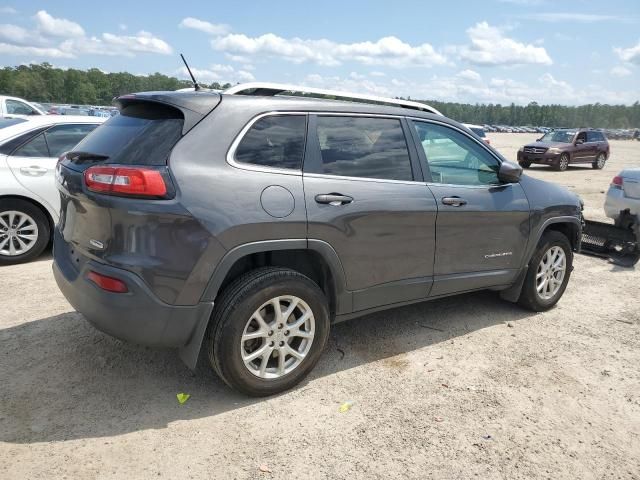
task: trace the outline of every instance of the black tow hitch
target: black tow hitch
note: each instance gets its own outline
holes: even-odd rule
[[[613,264],[625,267],[632,267],[640,260],[640,247],[638,236],[640,228],[637,216],[629,214],[629,209],[621,212],[615,225],[589,220],[584,221],[582,236],[581,253],[606,258]]]

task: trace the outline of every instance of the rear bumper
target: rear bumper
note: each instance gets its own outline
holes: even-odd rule
[[[59,288],[70,304],[98,329],[116,338],[143,345],[169,347],[185,347],[198,332],[198,326],[207,323],[213,308],[213,303],[201,303],[191,306],[178,306],[166,304],[158,299],[148,288],[140,278],[130,272],[81,258],[77,253],[72,253],[69,246],[61,237],[57,229],[54,235],[54,252],[53,273]],[[105,275],[117,278],[126,282],[129,293],[113,293],[103,290],[85,277],[90,270]]]
[[[619,217],[620,211],[628,209],[632,215],[637,215],[640,219],[640,199],[637,199],[626,197],[622,189],[614,187],[609,187],[605,200],[604,208],[606,216],[615,220]]]

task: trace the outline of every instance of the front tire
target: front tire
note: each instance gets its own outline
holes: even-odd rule
[[[592,168],[595,169],[599,170],[603,169],[606,163],[606,155],[603,153],[599,153],[596,159],[592,165]]]
[[[573,253],[570,242],[565,235],[556,231],[548,231],[543,234],[530,261],[518,303],[523,307],[538,312],[549,310],[560,300],[567,286],[572,270]]]
[[[41,209],[29,202],[17,199],[0,200],[0,265],[11,265],[31,261],[40,255],[49,243],[50,237],[50,228],[48,219]]]
[[[556,170],[561,171],[566,171],[569,165],[570,161],[569,155],[567,153],[563,153],[560,157],[558,161],[555,166]]]
[[[304,379],[317,363],[328,339],[330,324],[327,299],[321,289],[309,278],[295,271],[284,268],[268,267],[251,271],[231,283],[224,291],[217,303],[208,333],[208,354],[211,365],[221,378],[231,387],[250,396],[267,396],[288,390]]]
[[[525,169],[529,169],[531,165],[531,162],[522,161],[518,163],[520,164],[519,165]]]

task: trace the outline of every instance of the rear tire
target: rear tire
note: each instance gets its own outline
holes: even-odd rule
[[[288,390],[304,379],[317,363],[327,342],[330,326],[328,303],[322,290],[309,278],[293,270],[275,267],[266,267],[249,272],[234,281],[225,289],[217,303],[207,336],[209,362],[216,372],[230,387],[250,396],[268,396]],[[280,316],[276,312],[276,304],[280,310]],[[291,311],[285,318],[281,314]]]
[[[566,171],[569,165],[570,161],[569,156],[567,153],[563,153],[555,165],[555,169],[559,171]]]
[[[603,153],[599,153],[592,165],[592,168],[595,169],[599,170],[603,169],[606,163],[606,155]]]
[[[560,300],[567,286],[572,270],[573,253],[570,242],[565,235],[556,231],[548,231],[543,234],[531,259],[518,301],[521,306],[527,309],[538,312],[549,310]],[[552,269],[546,270],[547,266],[552,266],[559,259],[560,255],[564,255],[563,272],[561,280],[557,269],[554,273]],[[547,292],[544,288],[550,284],[555,286]],[[554,256],[554,251],[559,256]]]
[[[29,202],[18,199],[5,199],[0,201],[0,265],[12,265],[31,261],[42,253],[50,241],[50,225],[47,217],[40,208]]]

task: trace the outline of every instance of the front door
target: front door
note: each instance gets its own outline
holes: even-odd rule
[[[487,287],[511,284],[521,266],[529,235],[529,203],[519,183],[501,184],[498,179],[499,160],[486,148],[461,130],[435,122],[411,121],[418,140],[422,146],[422,158],[425,170],[430,174],[431,180],[428,184],[438,204],[436,231],[437,240],[434,267],[434,283],[431,295],[435,296]]]
[[[432,283],[435,242],[435,224],[437,208],[433,197],[422,180],[416,151],[413,144],[407,141],[408,127],[404,118],[337,115],[311,115],[303,176],[308,220],[308,238],[326,242],[336,251],[343,265],[348,289],[353,292],[353,310],[358,311],[379,306],[419,299],[427,297]]]

